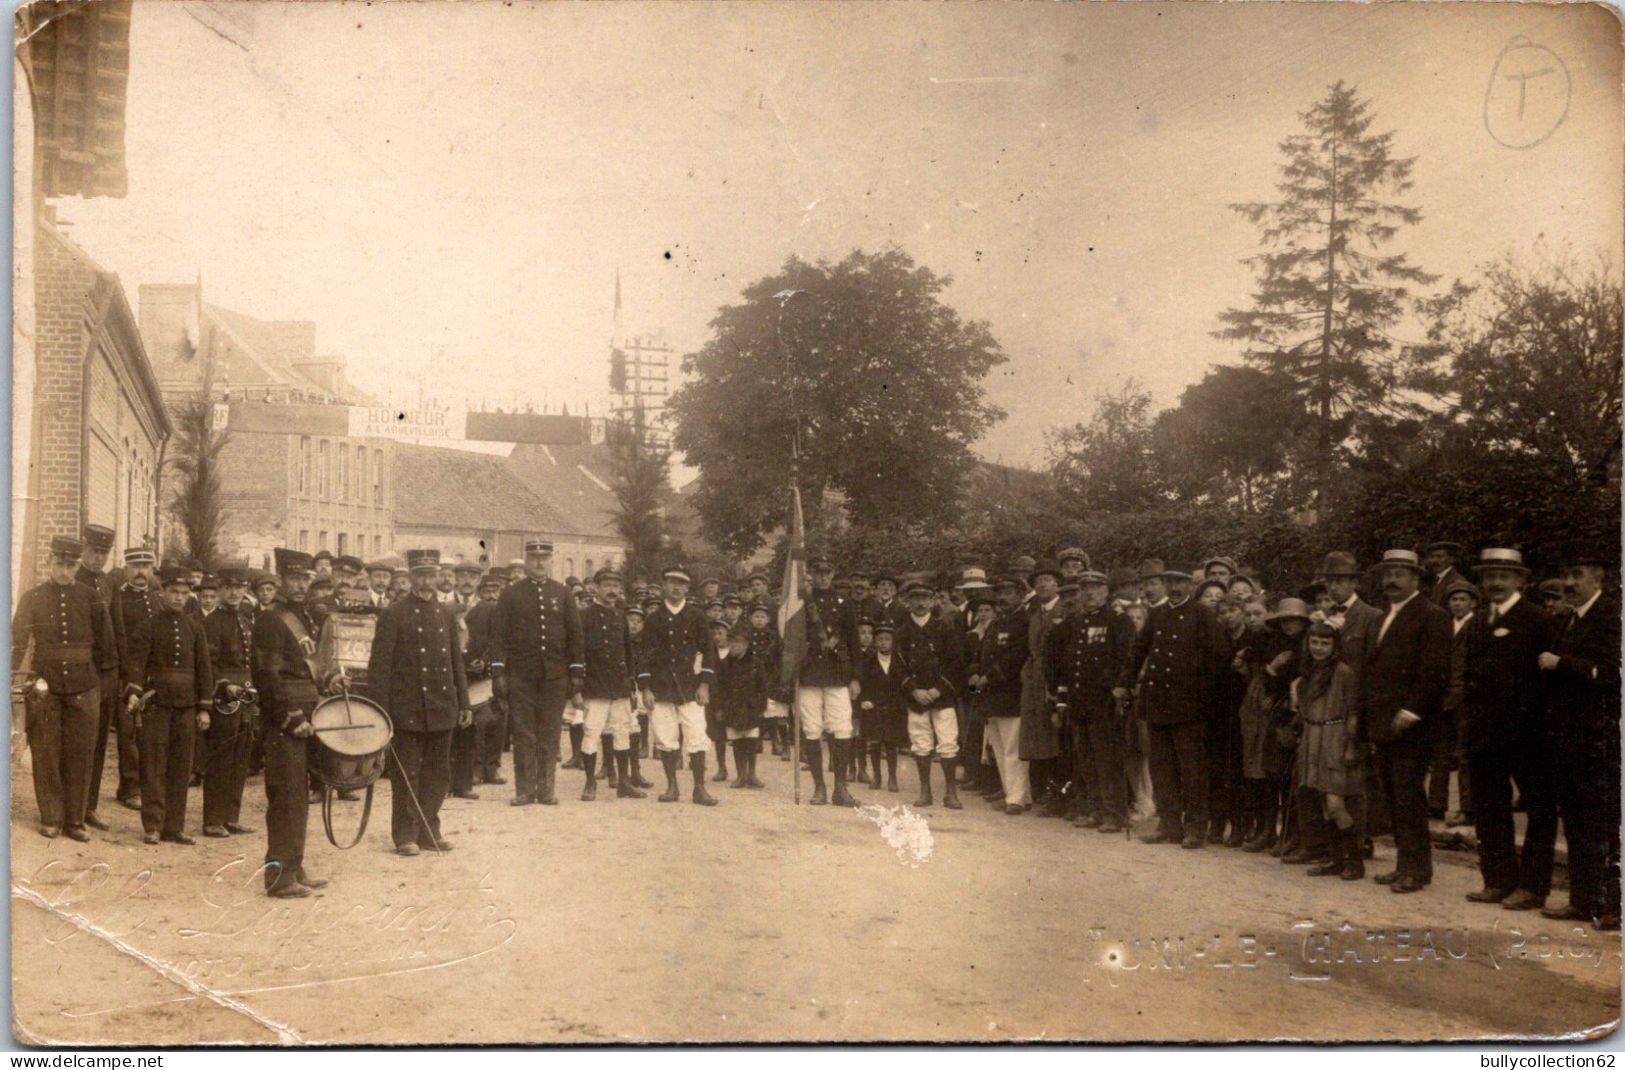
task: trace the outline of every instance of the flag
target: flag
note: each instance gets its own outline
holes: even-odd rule
[[[781,590],[781,601],[778,611],[778,624],[782,640],[781,687],[794,687],[806,646],[807,629],[805,609],[801,593],[806,554],[801,503],[799,489],[792,480],[789,526],[790,540]]]

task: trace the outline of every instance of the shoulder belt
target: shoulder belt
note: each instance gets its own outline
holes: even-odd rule
[[[321,676],[320,668],[315,653],[315,643],[301,620],[285,607],[278,605],[272,612],[288,631],[297,644],[313,681],[320,680]]]

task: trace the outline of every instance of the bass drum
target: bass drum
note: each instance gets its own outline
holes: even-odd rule
[[[392,722],[381,706],[362,697],[344,693],[324,700],[315,707],[310,718],[317,744],[312,753],[317,778],[323,783],[322,810],[324,829],[329,840],[336,848],[347,849],[356,845],[363,836],[370,816],[375,782],[383,772],[385,756],[393,736]],[[365,788],[365,799],[355,836],[348,845],[339,843],[333,831],[332,805],[335,792]]]

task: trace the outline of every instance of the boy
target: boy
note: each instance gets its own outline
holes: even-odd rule
[[[887,770],[886,790],[895,794],[899,790],[896,777],[898,748],[909,744],[907,694],[905,688],[906,669],[894,652],[894,627],[888,619],[873,625],[873,649],[866,652],[861,662],[854,690],[860,697],[859,703],[875,770],[872,786],[880,788],[880,757],[885,756]]]
[[[718,769],[711,779],[715,782],[725,782],[728,778],[726,760],[728,738],[718,695],[713,691],[711,703],[707,705],[705,718],[707,735],[714,745]],[[719,618],[710,623],[713,645],[721,658],[729,648],[729,626]]]
[[[762,662],[751,654],[751,633],[748,625],[737,621],[732,628],[724,630],[718,642],[718,664],[713,706],[734,752],[737,776],[731,787],[759,789],[765,785],[756,777],[755,767],[762,716],[766,703],[768,690],[766,673]]]

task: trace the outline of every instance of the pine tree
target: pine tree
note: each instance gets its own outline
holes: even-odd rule
[[[175,454],[168,465],[179,479],[170,503],[170,511],[185,537],[184,557],[207,567],[216,559],[223,509],[219,464],[221,452],[229,440],[228,432],[215,433],[212,426],[212,407],[206,399],[187,403],[178,411],[176,422]]]
[[[1334,462],[1345,447],[1358,447],[1362,431],[1408,409],[1399,394],[1401,353],[1386,331],[1403,315],[1413,286],[1431,283],[1434,278],[1408,262],[1404,253],[1383,253],[1402,229],[1420,221],[1420,210],[1395,202],[1411,188],[1413,159],[1393,156],[1393,132],[1371,134],[1374,116],[1353,87],[1339,81],[1301,116],[1305,129],[1280,143],[1284,156],[1276,201],[1231,205],[1234,210],[1262,228],[1262,252],[1245,260],[1258,277],[1251,307],[1224,311],[1218,337],[1242,342],[1246,361],[1284,379],[1307,416],[1315,499],[1323,499]]]

